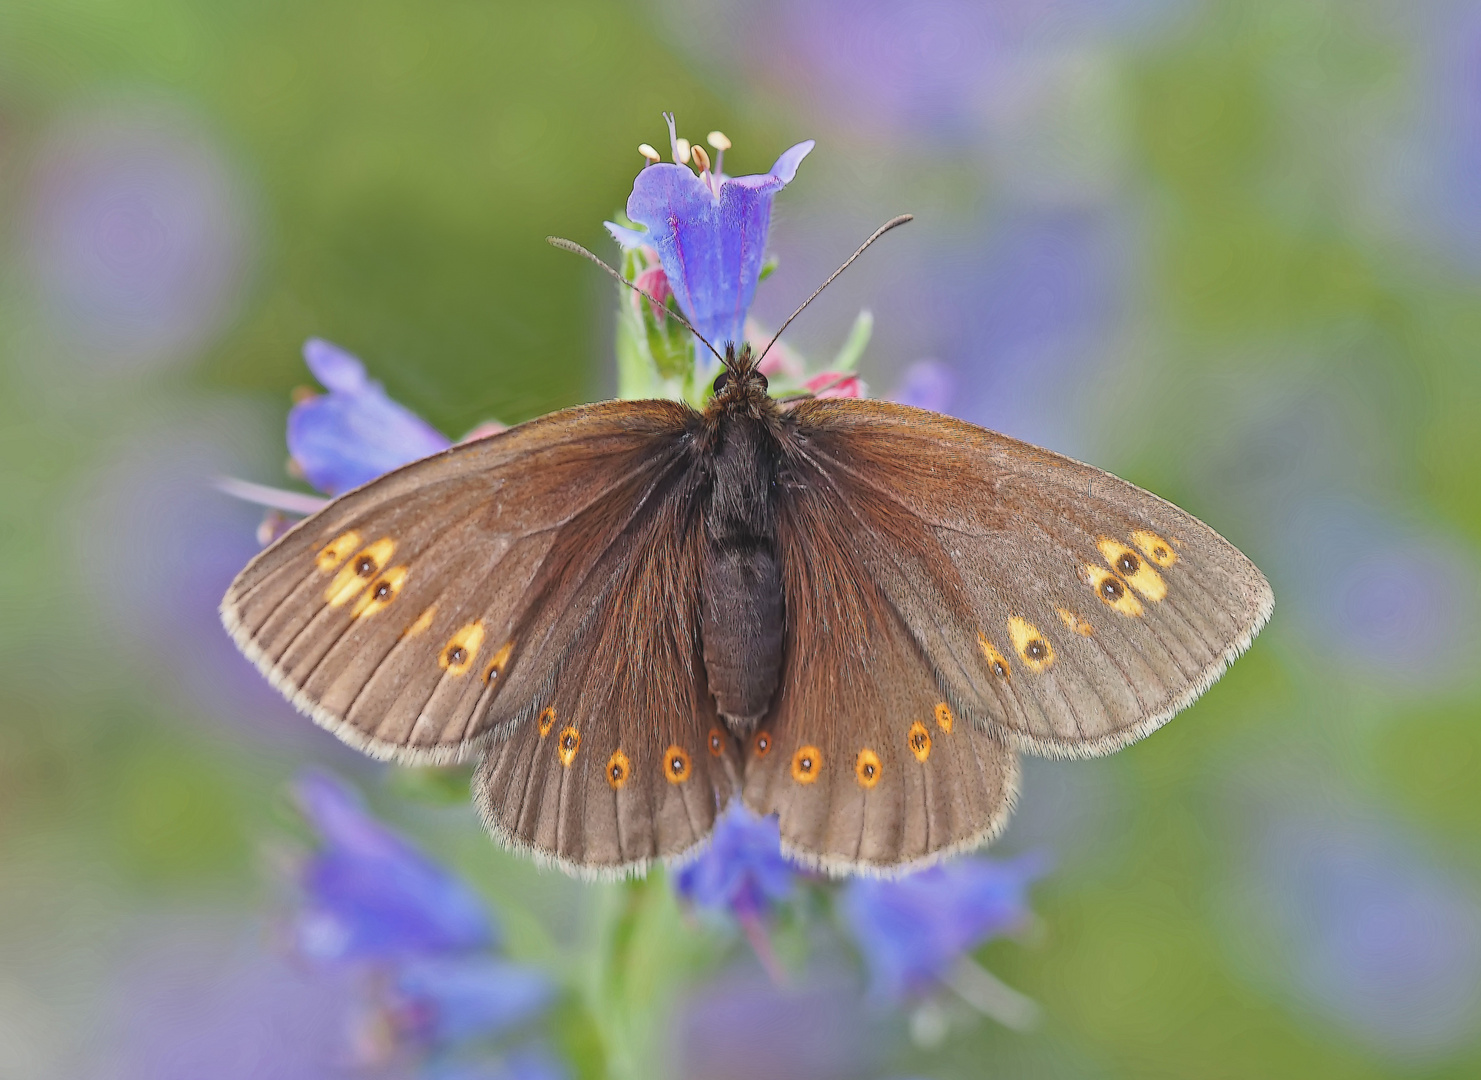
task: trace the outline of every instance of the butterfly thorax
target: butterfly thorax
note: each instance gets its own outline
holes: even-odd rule
[[[704,523],[707,548],[702,586],[704,658],[711,690],[728,726],[740,736],[749,733],[772,701],[781,671],[785,606],[776,547],[776,478],[779,458],[780,410],[767,394],[765,377],[756,370],[748,347],[738,355],[727,349],[726,374],[717,381],[717,392],[705,414],[704,453],[707,477]]]

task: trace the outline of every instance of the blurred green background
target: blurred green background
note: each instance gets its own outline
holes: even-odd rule
[[[952,385],[955,413],[1114,470],[1195,512],[1247,551],[1275,585],[1277,615],[1252,650],[1199,704],[1147,741],[1102,762],[1032,764],[1004,850],[1048,849],[1057,868],[1036,890],[1033,933],[987,947],[980,960],[1044,1007],[1045,1023],[1026,1034],[949,1011],[950,1024],[836,1008],[799,1037],[845,1047],[797,1076],[1468,1077],[1481,1074],[1481,563],[1481,4],[1398,0],[663,0],[611,3],[0,0],[0,1077],[165,1077],[171,1039],[217,1038],[234,1063],[216,1076],[256,1076],[241,1047],[291,1041],[223,994],[272,951],[285,851],[301,833],[282,790],[309,763],[356,778],[386,817],[455,864],[490,897],[520,959],[579,968],[593,919],[617,888],[577,884],[496,850],[443,778],[392,772],[359,758],[291,712],[237,655],[215,620],[218,595],[254,550],[258,513],[211,490],[216,474],[285,485],[283,423],[310,334],[351,348],[391,393],[455,438],[491,416],[510,423],[613,392],[613,293],[592,267],[544,245],[553,232],[614,254],[600,224],[623,204],[644,142],[664,145],[663,108],[695,139],[717,127],[731,137],[730,172],[758,171],[802,137],[819,145],[778,203],[771,244],[781,268],[761,286],[756,314],[773,326],[877,223],[902,210],[917,214],[831,289],[788,334],[810,356],[831,356],[861,306],[877,319],[863,374],[879,395],[924,369]],[[756,1076],[732,1050],[770,1037],[768,1013],[725,1005],[734,971],[710,956],[663,1024],[655,1076]],[[553,1037],[580,1076],[600,1074],[587,1021],[560,1014]],[[847,999],[857,979],[823,964],[797,993]]]

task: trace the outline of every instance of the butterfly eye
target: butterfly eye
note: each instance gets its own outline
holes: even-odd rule
[[[755,373],[755,377],[760,383],[762,390],[764,391],[769,389],[769,382],[766,376],[758,371]]]
[[[713,384],[713,392],[717,394],[723,391],[728,384],[729,378],[728,372],[721,372],[717,377]]]

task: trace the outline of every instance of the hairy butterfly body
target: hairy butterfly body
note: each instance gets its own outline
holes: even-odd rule
[[[987,841],[1003,828],[1016,791],[1018,752],[1070,757],[1106,754],[1152,731],[1197,697],[1251,641],[1274,606],[1268,583],[1239,551],[1189,514],[1102,471],[941,415],[879,401],[839,399],[776,403],[747,349],[732,354],[704,412],[671,401],[616,401],[566,410],[406,466],[336,500],[261,553],[232,584],[221,610],[240,647],[296,705],[350,744],[383,759],[437,763],[477,756],[474,799],[495,836],[579,874],[625,873],[699,845],[730,798],[779,817],[784,847],[797,858],[833,872],[896,872]]]

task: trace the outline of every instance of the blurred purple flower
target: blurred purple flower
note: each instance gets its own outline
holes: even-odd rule
[[[1005,862],[974,857],[955,860],[894,880],[856,879],[845,888],[841,901],[843,914],[871,973],[871,993],[878,999],[898,1002],[929,990],[945,978],[960,957],[983,942],[1021,926],[1028,917],[1027,894],[1029,885],[1048,870],[1047,858],[1030,852]]]
[[[407,960],[397,965],[393,978],[390,1009],[400,1032],[423,1045],[443,1045],[475,1037],[497,1036],[536,1018],[553,1000],[556,988],[546,976],[532,968],[484,955],[463,956],[428,956]]]
[[[167,106],[113,108],[63,124],[49,134],[36,157],[26,215],[28,266],[40,292],[41,309],[55,330],[85,358],[103,367],[139,368],[179,359],[205,343],[226,322],[238,297],[249,252],[247,214],[238,179],[195,120]]]
[[[949,412],[958,407],[957,395],[958,381],[954,371],[944,363],[930,359],[915,362],[907,369],[891,398],[900,403],[937,412]]]
[[[300,950],[312,960],[334,962],[423,956],[491,948],[496,942],[496,932],[483,903],[469,888],[367,814],[360,800],[340,783],[323,774],[310,773],[297,782],[295,792],[304,813],[324,842],[301,870],[306,906],[297,919],[296,936]]]
[[[745,318],[753,300],[763,262],[774,196],[794,178],[799,164],[815,145],[810,139],[785,150],[767,174],[730,177],[719,171],[702,170],[698,175],[687,165],[678,163],[688,157],[679,146],[672,116],[666,113],[675,162],[647,164],[636,179],[626,209],[628,218],[644,228],[640,231],[608,222],[607,228],[624,249],[645,245],[656,249],[670,286],[682,311],[702,336],[723,352],[726,343],[741,344]]]
[[[1481,633],[1476,611],[1481,585],[1475,554],[1356,502],[1343,502],[1326,498],[1299,507],[1286,524],[1287,558],[1294,599],[1320,627],[1320,640],[1385,680],[1433,683],[1435,678],[1465,679]]]
[[[673,885],[680,896],[698,907],[716,910],[727,910],[741,917],[755,916],[791,897],[798,870],[781,855],[779,825],[776,816],[757,818],[736,799],[718,819],[709,845],[701,854],[678,871]]]
[[[1429,1056],[1455,1047],[1476,1036],[1481,1005],[1481,911],[1473,890],[1422,856],[1415,844],[1385,828],[1358,821],[1317,817],[1282,821],[1266,836],[1254,881],[1262,888],[1277,962],[1293,977],[1304,997],[1364,1041],[1401,1057]]]
[[[390,398],[379,383],[369,379],[361,360],[322,339],[310,338],[302,349],[307,366],[330,393],[313,396],[294,405],[287,420],[287,443],[293,461],[312,485],[332,496],[350,490],[400,466],[448,448],[452,441],[405,407]]]

